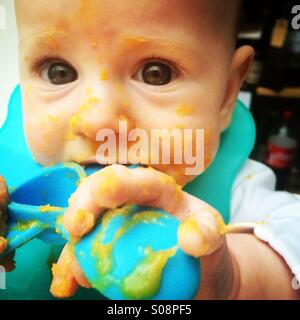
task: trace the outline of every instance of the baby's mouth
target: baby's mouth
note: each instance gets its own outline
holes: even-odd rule
[[[84,165],[84,169],[86,173],[88,176],[106,167],[106,165],[101,165],[97,163],[94,163],[90,164]]]
[[[84,165],[83,164],[86,173],[88,176],[100,170],[101,170],[106,167],[111,165],[113,164],[107,164],[103,165],[96,162],[97,163],[91,163]],[[130,168],[143,167],[148,167],[148,165],[140,164],[121,164]],[[116,163],[114,164],[118,164],[120,163]]]

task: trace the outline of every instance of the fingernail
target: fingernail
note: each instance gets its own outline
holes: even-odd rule
[[[205,238],[196,220],[192,219],[188,219],[181,223],[178,230],[178,234],[179,244],[182,249],[188,254],[195,257],[199,257],[203,255],[208,251],[210,247]]]

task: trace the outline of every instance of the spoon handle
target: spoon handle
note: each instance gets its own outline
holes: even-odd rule
[[[0,258],[4,257],[11,252],[24,245],[35,238],[39,237],[47,228],[48,226],[37,221],[30,221],[23,223],[10,223],[8,226],[8,231],[6,235],[6,238],[8,242],[8,245],[6,249],[0,256]]]
[[[66,243],[68,238],[67,231],[63,228],[62,219],[65,209],[65,208],[41,206],[38,211],[36,206],[24,205],[12,202],[8,206],[10,221],[8,225],[8,230],[6,236],[8,243],[8,247],[0,257],[6,256],[7,254],[24,245],[31,240],[38,238],[46,242],[58,245]]]

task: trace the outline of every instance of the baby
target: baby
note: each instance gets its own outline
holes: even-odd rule
[[[197,299],[267,299],[276,298],[297,299],[300,294],[291,287],[293,275],[287,264],[273,248],[250,233],[226,234],[227,229],[220,214],[209,205],[182,190],[184,186],[202,172],[203,168],[192,175],[185,174],[190,164],[152,164],[148,157],[143,163],[149,166],[129,170],[119,158],[128,152],[129,145],[102,160],[96,156],[100,143],[95,137],[100,130],[108,129],[120,139],[120,121],[127,124],[128,131],[139,127],[150,135],[152,129],[192,129],[194,137],[197,128],[204,129],[204,169],[208,168],[217,153],[221,134],[230,124],[238,93],[251,65],[254,52],[251,47],[245,46],[235,49],[239,15],[241,4],[239,0],[222,1],[218,0],[160,0],[156,1],[144,0],[64,0],[45,1],[15,0],[20,40],[20,74],[23,104],[24,126],[27,141],[33,156],[39,164],[46,165],[67,161],[73,161],[84,165],[98,162],[111,165],[84,180],[70,199],[68,209],[64,217],[64,225],[73,237],[79,238],[90,231],[104,208],[113,208],[129,203],[158,207],[175,215],[182,222],[178,232],[178,242],[183,251],[195,257],[201,257],[202,269],[200,290],[197,295]],[[74,257],[70,246],[66,245],[57,263],[53,267],[53,280],[50,292],[57,297],[69,297],[75,293],[79,286],[90,287]],[[195,140],[190,138],[190,147],[197,151]],[[128,163],[136,163],[137,159],[133,155]],[[177,149],[174,143],[171,149]],[[144,155],[147,150],[140,150]]]

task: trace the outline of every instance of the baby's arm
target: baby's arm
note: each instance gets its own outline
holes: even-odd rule
[[[238,255],[244,275],[244,280],[241,282],[246,285],[246,279],[250,281],[256,276],[258,280],[247,285],[252,291],[248,291],[249,298],[257,296],[279,298],[300,297],[300,290],[297,290],[296,275],[300,280],[300,253],[299,249],[300,237],[300,197],[286,192],[275,191],[275,175],[269,168],[262,164],[252,160],[248,160],[236,179],[232,194],[231,213],[231,223],[235,224],[250,221],[256,221],[256,223],[252,223],[252,231],[254,235],[249,234],[229,235],[228,241],[233,253]],[[263,282],[265,286],[265,289],[260,288]],[[244,290],[239,293],[247,292]]]
[[[300,292],[292,288],[292,282],[293,276],[291,270],[281,256],[266,243],[262,241],[255,236],[250,234],[228,234],[227,239],[228,247],[238,264],[240,284],[237,286],[238,290],[233,294],[235,299],[239,299],[280,300],[295,300],[300,299]]]

